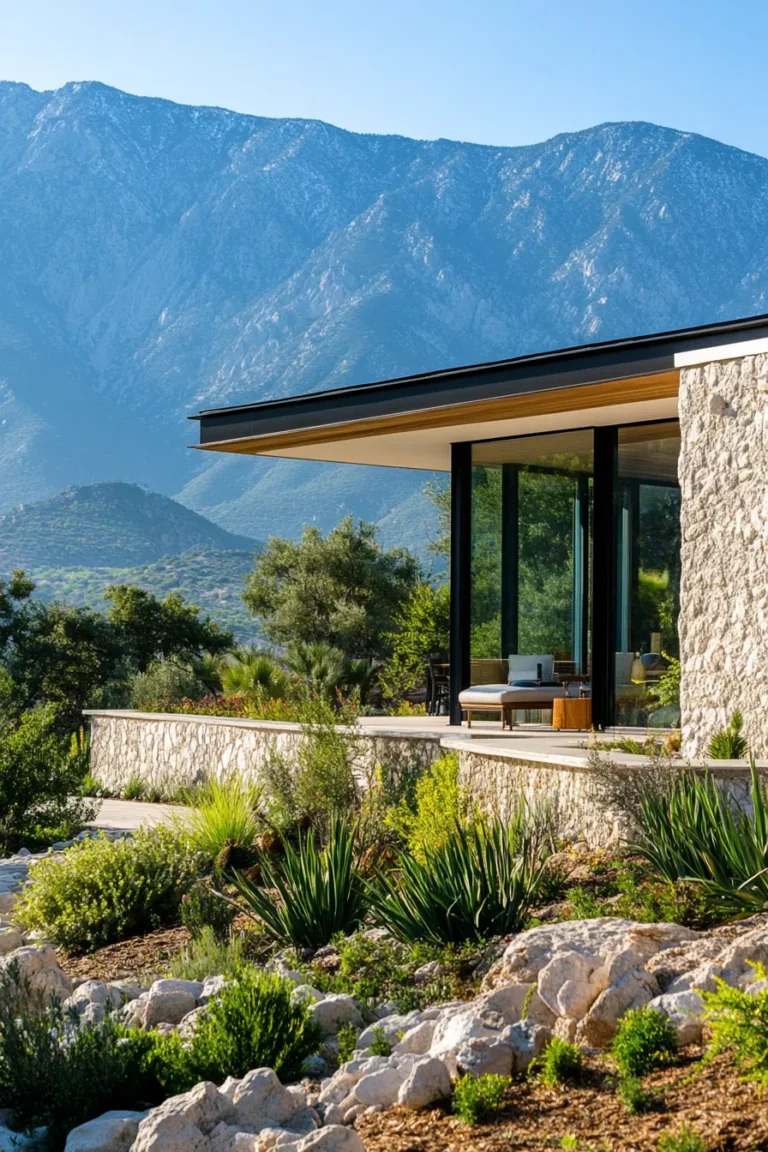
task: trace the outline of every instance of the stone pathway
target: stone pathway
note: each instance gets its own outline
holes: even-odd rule
[[[160,824],[170,825],[176,816],[183,815],[187,810],[180,806],[174,805],[112,799],[101,800],[96,819],[88,826],[100,829],[122,831],[133,831],[142,826],[156,826]]]

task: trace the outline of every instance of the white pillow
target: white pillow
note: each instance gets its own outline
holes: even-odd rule
[[[510,683],[517,680],[537,680],[537,665],[542,664],[541,678],[545,681],[552,681],[553,675],[554,656],[547,655],[511,654],[508,658],[508,679]]]

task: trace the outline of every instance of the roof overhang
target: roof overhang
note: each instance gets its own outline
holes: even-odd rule
[[[247,405],[199,412],[201,450],[447,471],[452,443],[522,435],[540,431],[661,419],[676,416],[680,368],[768,351],[768,316],[525,357]]]

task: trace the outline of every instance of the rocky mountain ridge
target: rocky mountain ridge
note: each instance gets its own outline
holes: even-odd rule
[[[345,511],[406,526],[414,546],[428,535],[426,505],[416,496],[426,476],[259,459],[225,459],[187,451],[195,433],[184,417],[202,406],[253,400],[760,312],[768,308],[768,160],[689,133],[642,123],[609,124],[520,148],[354,134],[311,119],[277,120],[129,95],[98,83],[71,83],[54,92],[37,92],[22,84],[0,83],[0,462],[0,511],[71,485],[113,479],[140,482],[177,498],[228,528],[264,539],[273,531],[296,536],[305,520],[329,528]]]

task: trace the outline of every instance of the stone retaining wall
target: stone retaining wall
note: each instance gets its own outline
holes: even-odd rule
[[[301,725],[217,717],[114,711],[88,711],[91,724],[91,773],[99,782],[114,792],[120,792],[132,778],[139,778],[163,797],[171,797],[178,789],[236,773],[246,778],[258,779],[268,758],[277,754],[293,760],[302,738]],[[378,764],[386,764],[394,770],[415,764],[427,768],[440,754],[440,734],[379,731],[357,736],[356,774],[362,779]]]
[[[648,761],[641,757],[606,758],[597,768],[586,760],[558,763],[526,758],[508,752],[474,749],[459,737],[445,739],[442,746],[459,752],[460,781],[485,813],[506,820],[511,817],[520,799],[524,798],[533,806],[544,804],[550,806],[559,836],[567,840],[584,840],[592,848],[614,847],[633,838],[632,821],[623,801],[637,794],[637,778],[640,773],[655,771]],[[672,771],[685,769],[711,773],[739,808],[751,813],[751,778],[748,766],[742,762],[725,761],[718,765],[677,765]],[[759,769],[764,788],[768,783],[768,764],[761,762]]]

